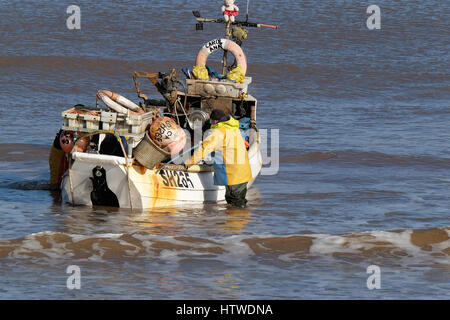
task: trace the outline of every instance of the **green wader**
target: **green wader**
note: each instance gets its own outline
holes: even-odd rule
[[[246,198],[247,188],[247,183],[243,183],[241,184],[234,185],[228,186],[227,184],[226,189],[226,191],[225,198],[228,204],[235,206],[244,208],[245,207],[247,202]]]

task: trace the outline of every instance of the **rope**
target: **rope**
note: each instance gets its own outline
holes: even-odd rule
[[[182,85],[184,90],[185,96],[184,102],[182,108],[183,106],[183,111],[186,117],[187,117],[186,110],[185,112],[187,101],[188,91],[186,86],[185,83],[184,83],[180,81],[176,81]],[[181,106],[181,103],[180,104]]]
[[[176,82],[182,85],[185,93],[184,103],[182,104],[179,97],[178,98],[174,106],[176,116],[178,125],[180,125],[179,117],[177,111],[177,107],[176,103],[178,103],[182,109],[187,120],[188,118],[186,111],[187,97],[187,90],[186,85],[182,82],[178,80]]]
[[[185,154],[198,147],[201,143],[198,143],[188,150],[184,152],[176,157],[172,159],[156,171],[156,175],[159,174],[160,171],[168,165],[172,163],[174,161],[180,158],[185,155]]]
[[[178,125],[180,125],[180,123],[177,111],[177,106],[175,102],[174,106],[174,110],[175,112]],[[179,100],[175,101],[178,102],[179,102]]]
[[[72,201],[72,206],[75,206],[74,199],[74,192],[72,179],[71,174],[71,170],[72,158],[70,154],[68,155],[69,159],[69,166],[68,171],[69,179],[70,189]]]

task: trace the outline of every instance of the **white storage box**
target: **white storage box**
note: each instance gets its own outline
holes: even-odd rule
[[[117,112],[117,119],[115,124],[115,128],[114,130],[118,133],[122,135],[131,134],[136,135],[140,135],[144,134],[148,125],[152,122],[153,115],[152,111],[144,114],[134,115],[135,114],[128,116]]]
[[[186,80],[189,95],[211,96],[215,96],[236,98],[240,98],[242,94],[247,94],[248,86],[252,81],[252,77],[245,77],[244,83],[235,83],[229,80],[223,80],[219,81],[213,80],[187,79]]]

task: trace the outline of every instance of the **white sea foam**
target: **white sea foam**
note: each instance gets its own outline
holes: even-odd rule
[[[118,257],[135,256],[144,248],[144,256],[155,256],[164,261],[177,262],[186,257],[213,257],[225,263],[232,261],[245,261],[251,257],[260,254],[250,247],[246,240],[257,239],[267,239],[269,244],[272,239],[276,239],[278,243],[283,243],[283,238],[287,239],[292,236],[302,237],[302,235],[285,235],[263,234],[250,236],[246,235],[237,235],[217,237],[210,237],[206,239],[176,236],[145,234],[131,234],[130,236],[138,240],[138,244],[120,238],[123,233],[108,233],[89,235],[68,234],[50,231],[45,231],[31,234],[23,238],[22,242],[8,255],[12,257],[25,258],[42,258],[42,255],[52,260],[72,258],[77,255],[78,249],[68,249],[67,246],[88,239],[93,239],[92,246],[83,249],[83,257],[87,250],[88,257],[83,259],[99,262],[107,260],[105,254],[110,253],[108,248],[102,246],[96,239],[109,239],[126,248],[122,253],[118,251]],[[252,241],[255,245],[260,247],[264,253],[273,254],[281,261],[290,262],[299,259],[298,252],[314,255],[332,255],[336,253],[343,253],[356,254],[379,248],[392,248],[392,252],[402,252],[409,257],[429,257],[433,261],[443,263],[449,263],[449,257],[443,251],[450,247],[450,239],[437,243],[431,243],[427,246],[430,250],[425,250],[421,247],[413,244],[411,238],[414,231],[410,229],[401,231],[374,231],[341,235],[319,234],[308,234],[307,237],[312,239],[312,243],[309,248],[299,243],[299,249],[292,252],[292,242],[288,239],[288,246],[285,252],[275,249],[270,245],[264,246],[265,241]],[[445,232],[450,236],[450,229],[444,227]],[[163,242],[163,247],[154,245]]]
[[[172,250],[167,249],[163,249],[160,253],[160,255],[159,257],[164,260],[166,260],[172,262],[178,262],[183,258],[179,256],[179,252]]]

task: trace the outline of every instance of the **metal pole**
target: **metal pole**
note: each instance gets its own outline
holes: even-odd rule
[[[249,12],[249,0],[247,0],[247,6],[246,10],[247,8],[246,13],[246,22],[248,22]]]
[[[224,50],[223,58],[222,61],[223,67],[222,72],[223,76],[225,76],[227,72],[227,50]],[[229,29],[231,25],[231,21],[230,20],[226,23],[225,34],[225,39],[229,39]]]

